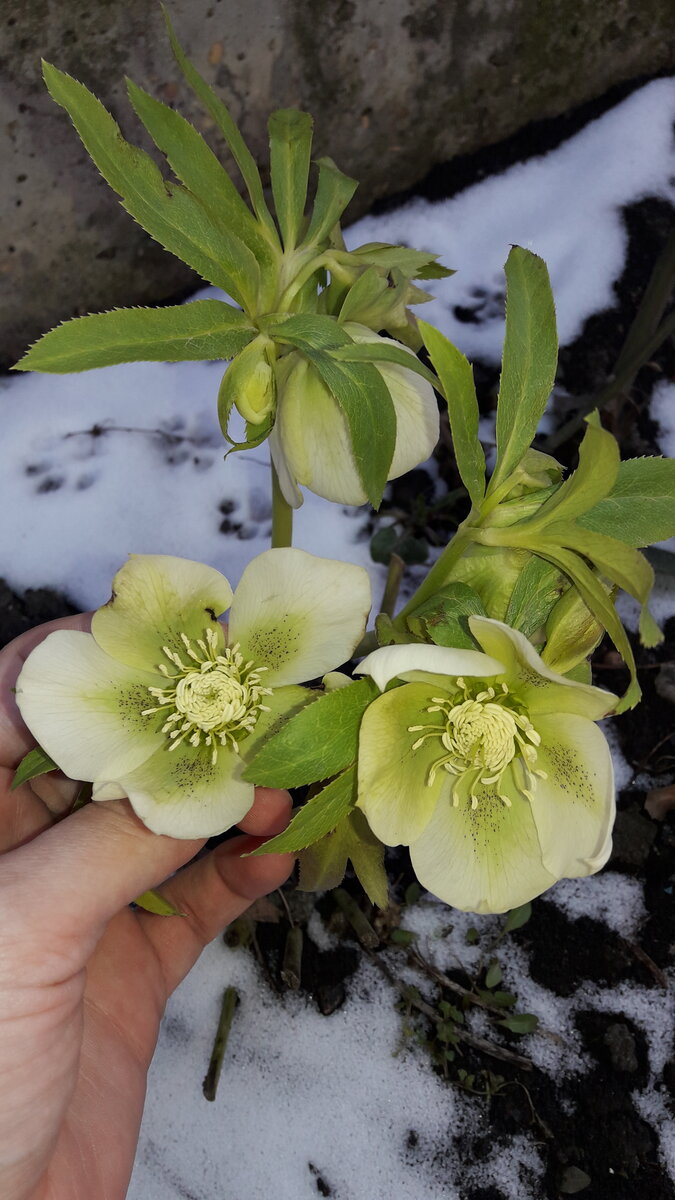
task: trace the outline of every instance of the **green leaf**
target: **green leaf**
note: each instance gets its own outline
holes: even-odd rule
[[[675,460],[664,458],[637,458],[621,462],[614,485],[606,496],[578,518],[578,523],[595,532],[608,534],[634,547],[644,547],[655,541],[661,541],[675,535]]]
[[[318,314],[300,313],[289,316],[287,313],[265,315],[259,322],[260,329],[281,344],[291,345],[305,353],[313,350],[333,348],[344,345],[350,345],[352,340],[339,325],[334,317]]]
[[[620,465],[619,448],[615,438],[598,424],[589,421],[579,452],[579,466],[561,485],[550,499],[544,503],[535,515],[523,524],[523,528],[544,528],[553,522],[571,522],[592,507],[610,492],[614,485]]]
[[[443,646],[476,649],[476,643],[469,630],[467,617],[471,615],[487,615],[480,597],[470,586],[462,582],[450,582],[409,614],[406,619],[409,627],[413,633],[426,634],[435,644]]]
[[[303,850],[317,842],[334,830],[356,803],[356,767],[350,767],[309,800],[296,812],[287,829],[252,852],[250,856],[257,856],[273,853],[291,853]]]
[[[266,740],[243,773],[243,777],[259,786],[296,787],[331,777],[354,761],[357,755],[359,726],[364,710],[379,692],[371,680],[364,679],[322,695],[284,723],[279,732]]]
[[[431,384],[435,389],[440,390],[439,379],[412,353],[404,349],[392,340],[384,338],[377,342],[355,342],[330,350],[330,356],[338,361],[357,362],[392,363],[414,372]],[[354,286],[348,295],[348,300],[354,290]],[[340,321],[344,319],[341,312]]]
[[[566,676],[579,665],[586,667],[586,660],[598,644],[604,634],[604,628],[589,609],[576,588],[572,585],[553,607],[546,621],[546,644],[541,653],[543,661],[555,671]],[[604,589],[610,594],[613,590],[609,583]]]
[[[381,297],[390,290],[387,278],[374,267],[370,267],[361,274],[349,289],[340,308],[339,319],[342,324],[348,321],[359,321],[364,322],[364,316]]]
[[[270,154],[271,184],[275,207],[285,251],[292,251],[295,247],[303,224],[307,190],[312,140],[313,121],[309,114],[296,109],[282,109],[271,114],[268,123]]]
[[[485,984],[488,989],[494,989],[502,980],[502,969],[497,959],[492,959],[487,970],[485,978]]]
[[[478,434],[479,422],[479,413],[472,368],[468,361],[442,333],[423,320],[418,320],[418,326],[435,369],[440,379],[447,404],[455,456],[458,470],[474,506],[479,507],[485,495],[485,458]]]
[[[384,869],[384,847],[371,831],[363,814],[358,808],[353,808],[333,831],[320,841],[299,854],[299,889],[305,891],[315,891],[338,887],[342,880],[350,858],[355,872],[371,903],[382,909],[386,908],[388,903],[388,886],[386,873]]]
[[[503,929],[504,934],[510,933],[522,927],[529,921],[532,910],[532,905],[529,901],[524,904],[514,909],[509,911]]]
[[[31,779],[59,768],[56,763],[38,746],[31,750],[24,756],[16,770],[12,781],[10,790],[14,790]]]
[[[135,899],[134,904],[138,907],[144,910],[160,916],[183,916],[187,915],[177,908],[154,889],[150,889]]]
[[[500,1020],[498,1024],[512,1032],[521,1035],[533,1032],[538,1028],[539,1020],[537,1016],[533,1014],[523,1013],[517,1013]]]
[[[496,425],[497,462],[489,487],[490,494],[505,480],[519,463],[534,437],[554,383],[557,360],[557,341],[555,309],[546,265],[542,259],[521,247],[513,246],[505,267],[507,283],[506,326]]]
[[[281,257],[274,253],[269,241],[223,167],[197,130],[179,113],[151,96],[128,79],[127,90],[132,106],[157,146],[165,155],[174,173],[199,200],[216,224],[240,238],[252,250],[260,264],[272,269]]]
[[[243,312],[217,300],[200,300],[181,305],[155,309],[145,308],[124,309],[72,319],[50,331],[31,347],[13,369],[57,373],[77,372],[125,362],[146,361],[173,361],[227,359],[241,351],[256,333]]]
[[[180,185],[165,180],[150,156],[124,139],[118,126],[106,109],[83,85],[49,64],[43,63],[45,82],[54,100],[68,112],[85,147],[103,176],[120,197],[125,208],[161,245],[189,265],[208,281],[225,290],[241,305],[255,303],[259,270],[256,259],[244,243],[215,224],[198,199]]]
[[[455,272],[444,267],[437,262],[438,255],[395,244],[373,242],[361,245],[352,251],[351,255],[360,261],[372,264],[388,271],[398,269],[409,279],[415,278],[426,279],[450,277]]]
[[[273,245],[278,245],[278,237],[272,217],[265,201],[261,178],[256,163],[228,109],[186,57],[175,34],[167,9],[162,5],[163,11],[173,53],[186,80],[216,124],[227,143],[246,185],[256,215],[261,223],[267,230],[269,239]]]
[[[391,395],[384,379],[374,364],[366,362],[337,362],[327,352],[315,350],[306,352],[345,416],[350,436],[352,453],[359,476],[369,501],[375,510],[379,507],[388,478],[395,448],[397,427],[396,413]]]
[[[244,405],[247,386],[251,386],[256,367],[262,360],[266,362],[265,353],[266,337],[259,335],[241,351],[224,374],[219,388],[217,405],[219,421],[223,434],[232,447],[228,454],[236,450],[250,449],[262,443],[269,435],[274,423],[275,411],[273,405],[262,421],[251,424],[246,422],[246,441],[237,442],[229,435],[229,423],[232,411],[238,400]]]
[[[598,571],[642,603],[646,603],[654,581],[654,572],[647,560],[638,550],[609,536],[560,522],[548,526],[546,530],[546,542],[550,540],[553,546],[569,547],[593,562]]]
[[[559,570],[551,564],[534,554],[527,562],[516,581],[504,620],[506,624],[520,631],[529,639],[545,623],[553,607],[559,600],[564,587],[564,581]]]
[[[316,160],[319,171],[317,187],[310,224],[303,241],[303,246],[315,244],[319,245],[327,240],[344,212],[358,186],[357,182],[340,171],[328,156]]]

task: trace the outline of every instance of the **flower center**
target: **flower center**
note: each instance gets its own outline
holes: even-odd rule
[[[177,653],[165,646],[163,652],[174,670],[163,663],[157,668],[167,681],[166,687],[152,687],[148,690],[157,703],[141,714],[148,717],[162,711],[166,716],[161,732],[168,734],[169,750],[173,752],[185,739],[196,748],[203,743],[210,748],[212,763],[216,762],[219,747],[229,745],[235,752],[239,752],[239,741],[253,730],[261,713],[270,710],[262,701],[272,690],[261,685],[260,678],[266,667],[255,667],[252,661],[245,662],[237,644],[218,653],[218,639],[214,630],[206,629],[204,638],[192,643],[185,634],[181,635],[187,662]]]
[[[478,799],[475,790],[478,784],[499,786],[505,769],[517,759],[523,781],[517,785],[520,793],[530,800],[537,776],[545,778],[545,773],[535,767],[540,737],[527,717],[517,710],[506,684],[502,683],[500,692],[491,686],[473,695],[463,678],[457,678],[457,684],[464,699],[435,697],[425,712],[441,714],[441,723],[408,727],[409,732],[424,732],[411,746],[414,752],[429,738],[438,738],[444,751],[430,766],[426,783],[431,787],[439,770],[443,769],[455,777],[452,790],[453,807],[459,804],[457,784],[461,778],[467,777],[472,808],[478,808]],[[511,806],[511,799],[498,789],[498,796],[507,807]]]

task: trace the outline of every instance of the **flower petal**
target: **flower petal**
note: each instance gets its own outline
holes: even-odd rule
[[[516,790],[508,768],[499,786],[512,800],[509,808],[500,799],[495,785],[475,787],[478,804],[474,809],[467,793],[466,778],[458,786],[459,804],[454,808],[450,793],[452,782],[446,779],[443,794],[422,834],[410,847],[412,865],[421,884],[450,905],[466,911],[481,913],[500,913],[523,904],[552,886],[557,877],[543,866],[537,833],[530,805]]]
[[[236,590],[230,617],[230,642],[240,644],[243,655],[268,668],[263,678],[265,686],[300,683],[322,675],[348,660],[363,633],[371,602],[369,577],[365,569],[346,563],[316,557],[300,550],[279,548],[264,552],[249,563]]]
[[[49,635],[28,657],[17,682],[16,700],[24,720],[40,744],[66,774],[76,780],[93,780],[115,772],[132,770],[150,756],[163,739],[159,730],[163,719],[141,714],[156,703],[147,690],[158,683],[158,675],[133,669],[105,654],[90,634],[71,630],[59,630]]]
[[[283,389],[278,408],[276,424],[289,474],[298,482],[324,498],[341,504],[362,505],[368,501],[354,461],[347,422],[336,401],[313,367],[304,359],[298,358]]]
[[[297,482],[292,474],[285,455],[277,421],[276,421],[268,438],[270,455],[276,471],[280,489],[285,500],[293,509],[301,507],[304,501],[302,495],[297,486]]]
[[[547,779],[539,779],[533,792],[532,807],[545,865],[557,877],[577,877],[594,873],[607,861],[611,848],[611,832],[615,816],[615,794],[612,758],[607,742],[601,730],[589,720],[571,713],[536,718],[536,728],[542,739],[537,755],[537,766],[547,773]]]
[[[369,674],[382,692],[391,679],[398,678],[411,681],[422,672],[426,678],[422,681],[433,683],[427,676],[452,677],[467,676],[489,677],[504,673],[505,667],[503,662],[479,651],[434,646],[420,643],[412,643],[383,647],[366,656],[358,666],[354,668],[355,672]],[[435,686],[444,686],[440,678]]]
[[[229,748],[220,748],[215,765],[203,746],[196,748],[182,741],[173,752],[165,744],[135,770],[110,780],[123,789],[137,815],[153,832],[181,839],[206,838],[225,832],[248,812],[254,801],[254,786],[240,778],[243,767],[241,757]],[[113,793],[107,784],[94,792],[94,799],[109,799]]]
[[[224,575],[207,565],[176,557],[160,555],[132,555],[113,579],[112,599],[93,615],[92,632],[101,648],[118,661],[150,671],[165,659],[163,646],[184,655],[181,632],[192,640],[204,637],[205,629],[213,629],[221,645],[223,641],[222,630],[216,618],[230,606],[233,592]]]
[[[412,683],[386,693],[374,700],[365,711],[360,727],[358,762],[358,805],[364,812],[375,835],[387,845],[409,844],[421,834],[431,816],[447,777],[445,771],[438,772],[431,787],[427,782],[431,765],[445,753],[439,738],[426,738],[416,750],[412,749],[420,734],[409,731],[409,727],[432,723],[434,719],[425,712],[438,690],[426,684]]]
[[[490,618],[473,615],[468,618],[472,634],[487,653],[500,658],[505,665],[506,681],[513,684],[514,690],[528,708],[530,715],[552,713],[576,713],[591,720],[597,720],[612,712],[619,699],[611,693],[593,686],[576,682],[552,671],[543,661],[527,638],[520,632],[503,623]]]

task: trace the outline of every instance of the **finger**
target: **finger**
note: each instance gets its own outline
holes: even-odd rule
[[[175,906],[183,916],[161,917],[145,912],[138,914],[138,919],[160,962],[168,994],[174,990],[194,964],[205,946],[229,924],[244,912],[254,900],[275,890],[289,877],[295,856],[287,854],[263,856],[253,859],[240,857],[263,844],[265,839],[241,836],[224,843],[211,853],[187,867],[161,888],[161,894]]]
[[[82,613],[48,622],[28,631],[12,641],[0,651],[0,766],[15,767],[27,751],[35,745],[35,741],[22,720],[12,690],[26,659],[33,649],[51,633],[59,629],[89,630],[91,622],[91,613]]]

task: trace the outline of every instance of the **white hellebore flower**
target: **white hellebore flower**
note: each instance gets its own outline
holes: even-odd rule
[[[497,620],[472,615],[469,627],[484,652],[423,645],[397,645],[372,652],[357,669],[370,675],[383,692],[364,713],[359,740],[359,802],[375,835],[387,845],[409,844],[413,867],[422,885],[455,908],[477,912],[504,912],[537,896],[562,877],[586,876],[600,869],[609,857],[615,805],[612,759],[605,737],[594,722],[613,711],[617,698],[601,689],[569,680],[548,669],[525,636]],[[392,679],[402,679],[404,685],[383,691]]]
[[[331,501],[351,505],[365,505],[367,497],[354,460],[346,418],[316,370],[302,355],[294,351],[281,359],[277,367],[277,417],[268,442],[285,500],[295,508],[303,503],[298,484]],[[376,364],[390,392],[397,419],[396,442],[388,479],[396,478],[428,459],[439,439],[439,413],[433,387],[413,371],[395,364],[381,362]],[[346,323],[343,329],[357,341],[399,345],[359,324]]]
[[[42,747],[69,777],[92,782],[95,801],[128,796],[135,811],[152,831],[180,838],[207,837],[223,832],[242,818],[254,802],[254,786],[242,778],[248,758],[279,720],[306,702],[309,693],[296,685],[328,672],[348,659],[363,633],[370,604],[370,584],[364,568],[316,557],[296,549],[271,549],[249,563],[234,594],[226,578],[207,565],[169,556],[132,556],[114,578],[112,600],[93,615],[91,634],[67,630],[51,633],[29,656],[18,679],[16,700],[24,720]],[[228,637],[216,617],[230,608]]]

